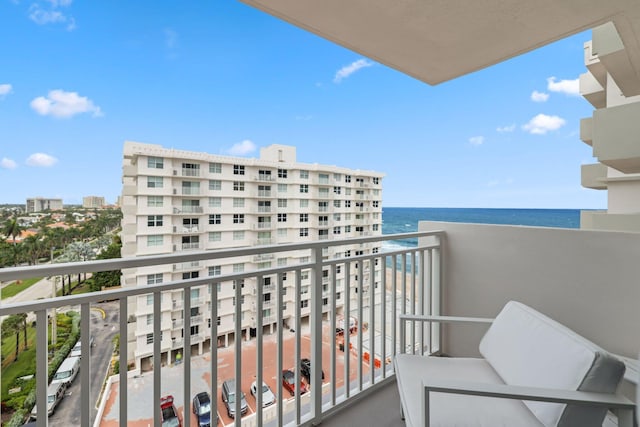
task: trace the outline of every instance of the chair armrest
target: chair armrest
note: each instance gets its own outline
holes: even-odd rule
[[[397,318],[399,319],[400,335],[400,347],[403,354],[406,350],[405,344],[406,330],[406,322],[416,322],[425,323],[429,322],[438,323],[467,323],[486,324],[490,324],[495,320],[491,318],[461,317],[453,316],[416,315],[411,314],[402,314]]]
[[[423,418],[425,426],[429,427],[429,393],[435,392],[503,398],[534,401],[595,406],[603,406],[610,409],[619,411],[619,427],[633,424],[633,412],[635,408],[635,404],[625,397],[617,394],[587,392],[570,390],[552,389],[499,384],[465,382],[461,381],[433,381],[423,385]]]
[[[454,316],[444,316],[424,315],[402,314],[399,316],[399,320],[403,323],[407,321],[429,322],[444,323],[491,323],[495,320],[492,318],[462,317]]]

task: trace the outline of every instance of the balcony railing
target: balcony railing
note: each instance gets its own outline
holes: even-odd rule
[[[277,398],[273,409],[263,411],[260,393],[254,412],[235,420],[235,425],[292,424],[297,426],[319,424],[327,416],[349,405],[351,399],[384,386],[394,379],[390,359],[400,351],[399,324],[395,321],[398,313],[439,314],[441,289],[440,274],[441,257],[440,232],[419,232],[352,239],[170,254],[130,258],[0,269],[0,281],[116,270],[145,269],[145,274],[152,266],[177,265],[197,261],[229,262],[230,258],[286,253],[305,250],[311,254],[309,262],[299,264],[211,277],[204,277],[55,298],[0,305],[0,316],[24,313],[36,313],[36,358],[35,391],[37,408],[46,408],[48,376],[48,315],[55,309],[71,306],[80,308],[80,329],[82,337],[91,336],[91,306],[106,300],[119,301],[119,335],[128,337],[128,320],[137,313],[130,313],[128,299],[153,294],[153,337],[163,336],[161,294],[181,291],[187,296],[194,287],[207,286],[206,300],[218,301],[218,283],[223,291],[237,280],[253,280],[262,284],[267,276],[276,289],[269,304],[272,313],[266,318],[255,314],[255,343],[246,343],[251,316],[249,304],[238,304],[219,314],[217,304],[208,305],[209,312],[192,317],[188,314],[195,301],[190,298],[172,300],[173,310],[183,310],[183,319],[176,319],[171,326],[189,331],[205,317],[215,319],[219,316],[232,317],[234,339],[232,345],[236,393],[241,393],[242,378],[249,375],[259,383],[270,378],[265,361],[263,326],[267,324],[287,325],[295,334],[284,337],[283,328],[275,328],[276,357],[274,374],[290,367],[294,360],[307,357],[314,361],[310,393],[288,399],[280,386],[274,388]],[[155,339],[148,357],[154,362],[145,376],[153,402],[159,402],[168,380],[162,370],[175,368],[163,361],[172,361],[171,352],[181,351],[182,356],[181,385],[174,384],[174,397],[186,408],[192,400],[192,381],[201,365],[191,365],[193,344],[217,343],[222,331],[215,320],[208,326],[199,324],[199,332],[169,341],[172,331],[164,331],[164,341]],[[140,408],[138,392],[141,366],[137,365],[138,376],[123,369],[108,381],[98,414],[124,426],[141,417],[159,426],[161,418],[160,404]],[[347,258],[325,259],[322,254],[327,248],[414,238],[430,236],[434,243],[381,253],[371,253]],[[79,379],[80,384],[79,423],[85,426],[92,425],[91,410],[93,403],[88,392],[91,378],[103,371],[104,367],[90,367],[89,346],[83,346]],[[438,326],[408,328],[404,338],[414,350],[435,352],[441,348]],[[218,345],[209,345],[208,383],[216,386],[221,380]],[[130,351],[128,339],[121,339],[119,346],[119,366],[126,367],[132,361],[127,359],[128,354],[140,355],[138,351]],[[372,267],[348,285],[337,286],[336,277],[339,268],[346,278],[357,272],[364,272],[367,265]],[[336,329],[349,330],[350,318],[356,318],[360,326],[354,334],[342,334],[340,344],[335,338]],[[255,313],[263,313],[265,288],[256,285]],[[379,285],[376,292],[364,292],[364,275],[373,284],[376,270],[380,272]],[[240,355],[245,344],[255,349],[255,359],[248,361]],[[302,296],[302,277],[308,274],[311,280],[303,301]],[[323,272],[326,268],[330,270],[329,280],[323,293]],[[241,299],[242,288],[238,285],[233,292],[237,301]],[[103,409],[110,396],[116,396],[109,411]],[[47,417],[38,417],[37,426],[47,426]],[[302,337],[311,344],[303,355]],[[288,291],[286,312],[282,295],[285,287]],[[322,367],[326,374],[324,385],[318,367]],[[185,416],[184,425],[190,426],[189,417]],[[209,393],[215,397],[218,390],[210,389]],[[240,413],[239,399],[236,404],[236,413]],[[172,342],[166,350],[162,343]],[[307,312],[309,317],[301,327]]]

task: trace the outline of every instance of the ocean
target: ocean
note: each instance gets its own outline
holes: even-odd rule
[[[532,226],[570,228],[580,228],[580,210],[574,209],[498,209],[476,208],[410,208],[384,207],[382,216],[383,220],[382,229],[382,234],[392,234],[418,231],[418,222],[423,220],[454,222],[519,225]],[[417,239],[407,239],[403,241],[395,241],[383,249],[397,248],[398,246],[409,247],[417,246]]]

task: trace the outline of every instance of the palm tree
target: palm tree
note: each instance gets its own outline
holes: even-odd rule
[[[19,350],[19,336],[21,329],[22,320],[20,319],[19,315],[9,315],[2,323],[2,337],[5,338],[15,334],[16,338],[15,360],[18,360]]]
[[[17,243],[16,238],[23,232],[23,228],[18,222],[15,216],[9,220],[8,219],[3,228],[2,233],[7,238],[12,237],[14,250],[14,263],[17,267],[18,260],[17,253]]]

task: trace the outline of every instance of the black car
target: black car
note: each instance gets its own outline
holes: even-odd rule
[[[311,384],[311,360],[307,358],[303,358],[300,362],[300,372],[301,374],[309,385]],[[325,377],[324,370],[323,372],[322,370],[321,375],[322,381],[323,379],[324,381]]]
[[[193,399],[192,409],[197,419],[199,427],[210,427],[212,419],[211,416],[211,400],[209,394],[206,392],[201,392],[196,395]]]

